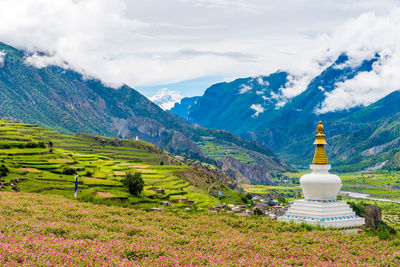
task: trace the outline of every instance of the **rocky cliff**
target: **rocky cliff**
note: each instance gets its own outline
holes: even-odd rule
[[[259,184],[274,184],[273,176],[267,168],[261,166],[249,164],[241,163],[240,161],[233,158],[227,155],[225,158],[218,160],[220,164],[222,170],[226,172],[237,180],[241,183],[245,183],[250,184],[248,183]]]

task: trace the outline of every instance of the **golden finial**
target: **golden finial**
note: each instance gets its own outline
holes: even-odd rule
[[[324,145],[328,143],[326,142],[325,138],[325,135],[323,134],[324,130],[324,128],[321,121],[320,120],[318,125],[317,128],[318,135],[315,135],[315,140],[314,144],[317,145],[316,148],[314,156],[313,163],[319,165],[327,164],[329,162],[328,161],[325,150]]]
[[[321,121],[319,121],[319,123],[317,127],[317,131],[320,135],[321,134],[324,132],[324,128]]]

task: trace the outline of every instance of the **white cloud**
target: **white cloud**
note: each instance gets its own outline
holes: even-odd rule
[[[253,119],[254,117],[258,117],[259,114],[264,112],[264,109],[261,104],[253,104],[249,107],[255,111],[256,112],[252,115]]]
[[[246,12],[256,13],[259,11],[258,10],[257,6],[248,3],[248,1],[238,0],[233,1],[229,0],[180,0],[183,2],[189,2],[193,3],[197,6],[201,7],[214,8],[220,8],[227,9],[231,11]]]
[[[6,54],[5,52],[1,51],[0,52],[0,68],[4,66],[4,58]]]
[[[174,105],[175,103],[180,102],[183,97],[176,91],[171,91],[166,88],[164,88],[159,91],[153,96],[149,98],[152,101],[161,107],[162,109],[167,110],[171,109]]]
[[[400,24],[400,9],[394,9],[389,14],[380,16],[373,13],[364,14],[357,19],[343,25],[340,29],[327,39],[331,45],[333,53],[346,52],[350,57],[350,64],[359,65],[363,60],[374,58],[376,53],[380,55],[378,61],[373,64],[373,68],[371,72],[361,72],[352,79],[336,83],[336,89],[330,92],[325,93],[326,99],[316,111],[318,113],[323,113],[334,111],[349,109],[357,106],[366,106],[380,99],[394,91],[400,89],[400,32],[398,27]]]
[[[25,62],[29,65],[35,66],[37,68],[42,68],[50,65],[54,65],[59,66],[63,68],[69,68],[69,67],[68,63],[64,61],[60,58],[56,56],[44,55],[40,55],[37,53],[33,53],[32,55],[28,56],[25,58]]]
[[[243,84],[238,88],[240,88],[239,93],[239,94],[243,94],[253,89],[252,88],[252,87],[248,85],[244,84]]]
[[[397,5],[391,0],[374,1],[370,0],[352,2],[331,0],[324,1],[314,0],[299,1],[295,0],[279,1],[247,0],[230,1],[226,0],[171,0],[167,1],[151,0],[1,0],[0,4],[0,41],[24,49],[44,52],[50,56],[41,59],[37,55],[27,61],[40,66],[49,63],[62,65],[68,62],[68,66],[79,71],[83,70],[107,83],[120,84],[125,83],[133,87],[151,86],[207,77],[246,77],[269,73],[291,65],[295,76],[304,78],[306,74],[318,73],[319,68],[315,61],[306,61],[310,50],[318,56],[334,55],[337,50],[331,50],[327,52],[317,45],[313,47],[315,36],[333,29],[348,19],[370,10],[376,10],[381,14]],[[303,87],[296,82],[284,93],[289,97],[300,91]],[[329,36],[323,36],[318,40],[329,40]],[[344,35],[344,39],[356,37]]]
[[[378,62],[374,63],[372,72],[362,72],[352,79],[341,82],[336,84],[337,88],[331,92],[325,93],[326,98],[321,107],[317,109],[317,113],[324,113],[334,111],[343,110],[358,106],[365,106],[373,103],[394,91],[400,89],[400,80],[399,76],[400,62],[400,56],[392,54],[388,57],[383,56]]]
[[[269,86],[269,82],[268,81],[264,81],[262,77],[258,77],[257,80],[258,84],[261,86],[265,86],[265,87]]]

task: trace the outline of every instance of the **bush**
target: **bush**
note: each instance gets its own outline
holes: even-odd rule
[[[124,185],[128,187],[129,192],[134,195],[140,195],[140,194],[143,190],[144,185],[144,181],[143,180],[140,172],[136,172],[133,174],[129,172],[128,172],[125,177],[122,181]]]
[[[253,213],[255,214],[253,215],[257,215],[260,216],[264,215],[264,213],[261,209],[257,208],[256,208]]]
[[[0,177],[6,177],[8,174],[9,170],[3,163],[0,167]]]
[[[357,202],[347,202],[355,213],[359,216],[365,217],[363,216],[365,216],[365,203],[363,202],[355,203]]]
[[[380,238],[378,239],[384,240],[389,239],[392,235],[396,234],[396,231],[391,227],[386,224],[387,223],[381,222],[377,222],[376,227],[375,234]]]
[[[25,144],[25,148],[37,148],[38,146],[38,144],[34,142],[29,142]]]
[[[76,170],[72,168],[68,167],[64,167],[66,168],[63,168],[63,174],[66,175],[72,175],[76,174]]]

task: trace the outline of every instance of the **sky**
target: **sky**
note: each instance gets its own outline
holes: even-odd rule
[[[279,0],[73,0],[1,0],[0,5],[0,41],[25,50],[46,52],[49,56],[34,55],[26,61],[38,67],[54,64],[65,66],[68,61],[68,66],[89,76],[101,79],[105,84],[115,87],[126,83],[148,97],[163,96],[170,91],[173,98],[179,99],[183,96],[201,95],[207,87],[217,82],[230,81],[236,78],[268,74],[280,69],[293,73],[291,85],[282,93],[289,98],[299,94],[310,80],[327,64],[344,51],[349,53],[354,63],[377,52],[387,55],[374,68],[372,73],[362,75],[342,84],[328,96],[318,112],[346,109],[354,105],[369,103],[399,87],[400,78],[395,77],[400,67],[399,0]],[[357,92],[362,92],[363,96],[358,100]]]

